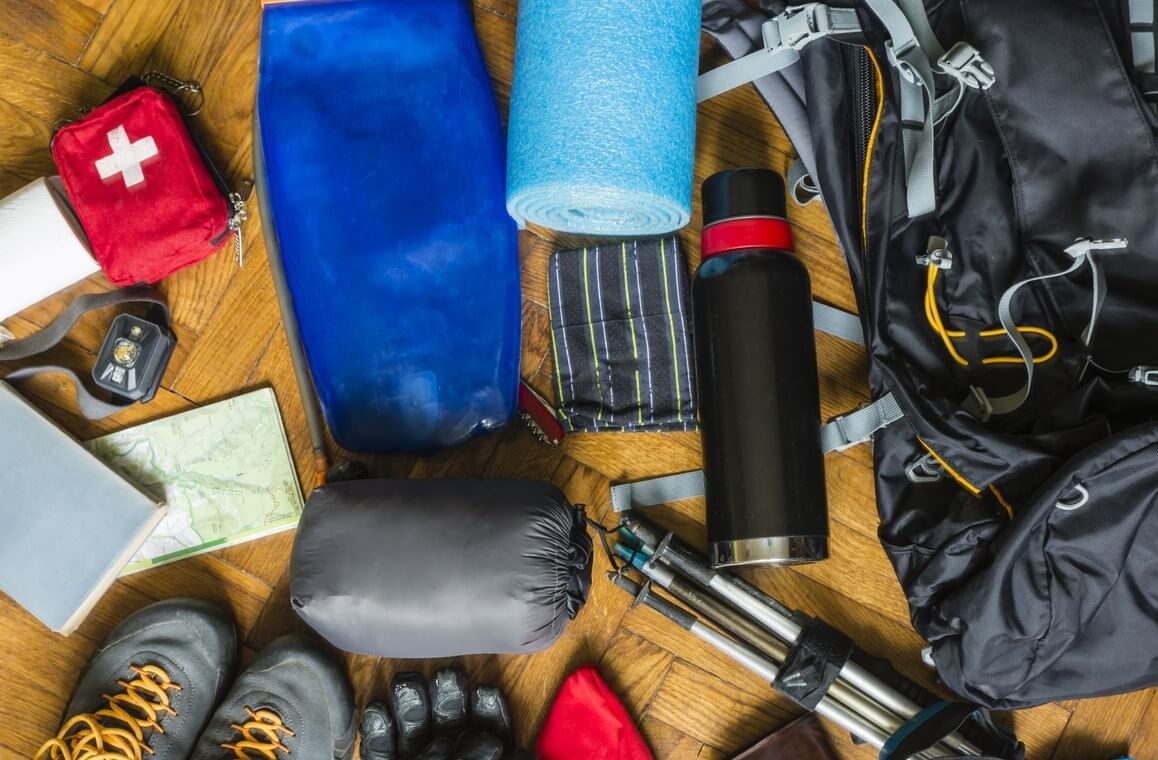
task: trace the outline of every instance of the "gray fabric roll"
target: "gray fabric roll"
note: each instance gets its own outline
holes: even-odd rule
[[[560,490],[545,482],[505,480],[367,480],[332,483],[316,491],[307,504],[293,549],[291,603],[305,622],[334,645],[347,651],[392,658],[432,658],[481,653],[527,653],[541,650],[554,642],[585,602],[590,585],[592,544],[580,511],[570,505]]]

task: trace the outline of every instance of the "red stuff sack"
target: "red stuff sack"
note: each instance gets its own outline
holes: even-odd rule
[[[116,96],[57,132],[51,145],[53,158],[67,193],[89,241],[94,256],[111,282],[121,287],[141,283],[155,283],[174,272],[208,257],[235,233],[238,222],[229,198],[218,184],[189,133],[173,98],[152,86],[140,86]]]

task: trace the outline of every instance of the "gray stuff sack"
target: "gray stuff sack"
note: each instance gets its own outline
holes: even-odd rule
[[[550,646],[584,605],[590,588],[592,547],[582,508],[572,507],[560,490],[546,482],[518,480],[366,480],[331,483],[317,490],[308,501],[292,553],[291,602],[299,617],[336,647],[351,652],[391,658],[433,658],[484,653],[531,653]]]

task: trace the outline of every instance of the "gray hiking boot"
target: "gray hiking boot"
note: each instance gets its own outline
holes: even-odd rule
[[[291,760],[349,760],[353,754],[356,731],[356,717],[351,686],[345,669],[305,638],[286,635],[271,643],[241,675],[211,718],[192,754],[191,760],[250,760],[272,758]]]
[[[87,757],[164,760],[187,760],[200,733],[229,684],[237,658],[237,629],[229,616],[213,604],[196,600],[174,599],[153,604],[125,619],[96,651],[77,682],[58,736],[44,744],[34,757],[38,760]]]

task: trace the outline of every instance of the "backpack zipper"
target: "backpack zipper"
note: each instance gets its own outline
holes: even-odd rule
[[[867,221],[868,215],[868,188],[872,149],[880,116],[882,92],[877,91],[881,83],[879,69],[869,48],[863,47],[848,47],[849,54],[845,56],[847,76],[852,85],[853,97],[852,108],[855,137],[854,154],[855,177],[859,180],[859,185],[853,189],[859,201],[861,228],[861,242],[859,253],[861,271],[860,282],[861,307],[866,314],[869,310],[871,295],[868,285],[869,273]]]
[[[244,244],[241,229],[242,225],[249,219],[248,199],[252,192],[254,182],[247,179],[242,185],[240,192],[230,191],[227,195],[227,201],[230,207],[230,213],[225,230],[210,242],[215,246],[223,242],[228,236],[233,235],[235,257],[239,268],[244,266]]]

